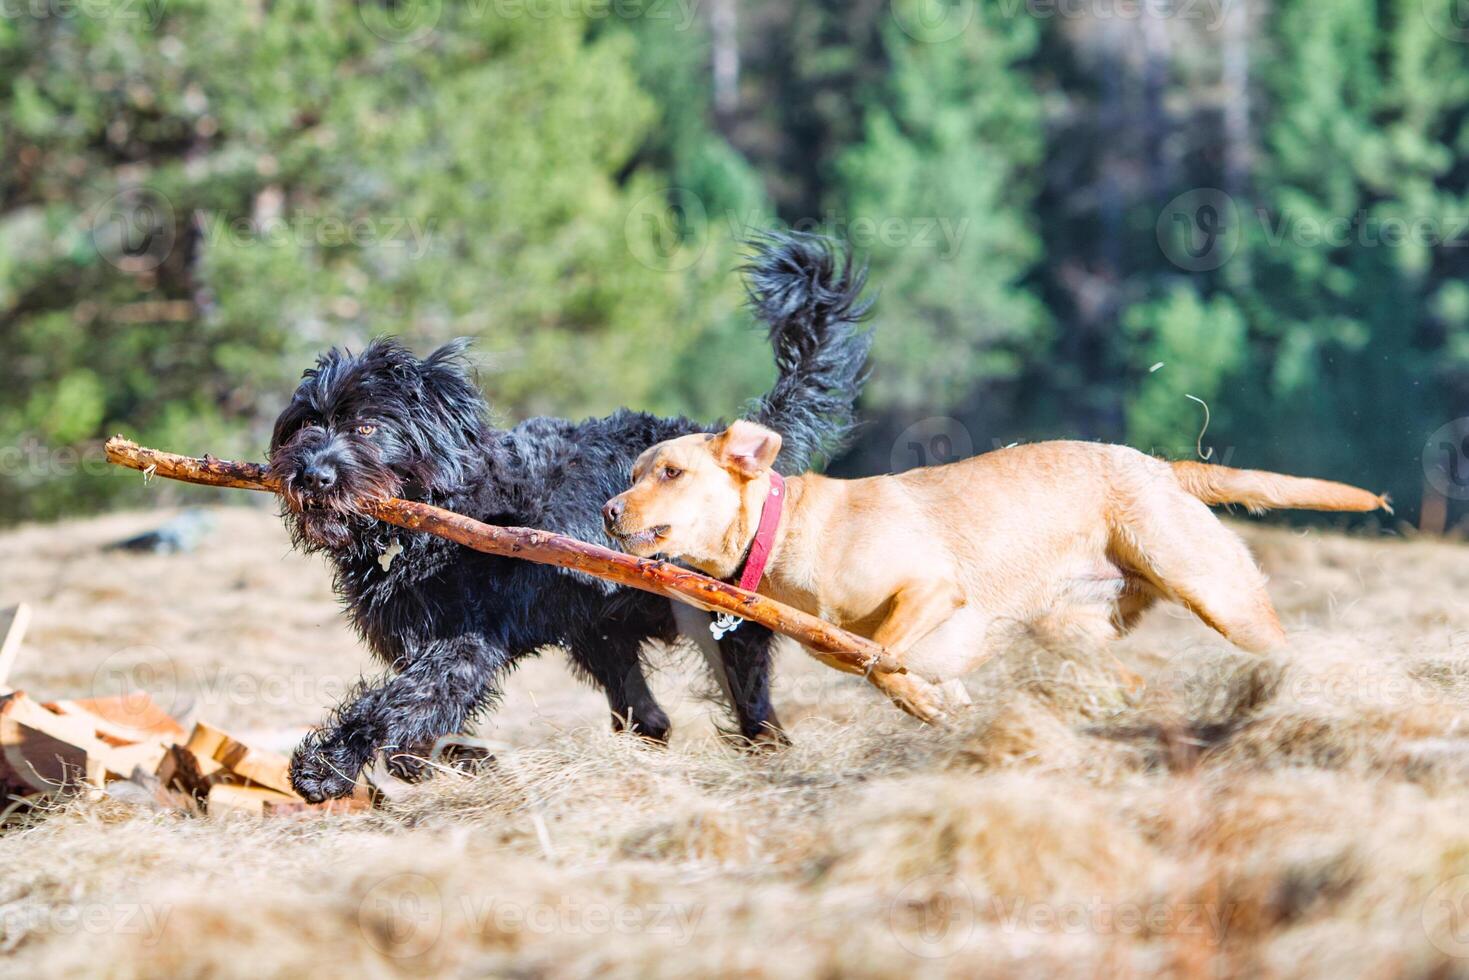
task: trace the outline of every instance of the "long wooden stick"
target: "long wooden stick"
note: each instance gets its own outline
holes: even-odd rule
[[[901,673],[904,669],[877,644],[792,607],[661,560],[641,559],[559,534],[527,528],[489,525],[432,505],[394,498],[365,505],[364,510],[379,520],[412,530],[433,534],[478,551],[564,567],[680,601],[708,611],[723,611],[761,624],[863,672]],[[183,456],[142,447],[118,435],[105,444],[109,462],[156,476],[190,483],[279,493],[279,486],[263,466],[251,463]]]

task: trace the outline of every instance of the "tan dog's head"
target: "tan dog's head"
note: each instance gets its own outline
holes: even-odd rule
[[[664,555],[685,560],[716,575],[725,576],[734,572],[757,525],[770,470],[781,448],[781,436],[753,422],[738,420],[721,433],[689,435],[660,443],[646,450],[634,464],[631,488],[608,501],[603,510],[605,528],[623,550],[638,556]]]

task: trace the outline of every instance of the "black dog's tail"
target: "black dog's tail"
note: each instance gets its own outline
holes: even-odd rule
[[[858,326],[868,315],[872,302],[861,297],[867,276],[866,266],[856,267],[850,252],[843,257],[827,238],[794,233],[763,233],[750,241],[756,252],[745,269],[751,308],[768,326],[779,374],[771,390],[747,408],[746,416],[782,434],[783,448],[776,466],[787,474],[808,469],[818,455],[828,456],[842,447],[854,424],[854,405],[866,376],[864,368],[872,335]]]

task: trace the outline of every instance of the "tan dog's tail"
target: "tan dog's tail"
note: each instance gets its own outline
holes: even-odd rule
[[[1317,479],[1293,477],[1266,471],[1243,470],[1191,461],[1171,462],[1175,476],[1184,490],[1209,505],[1239,504],[1256,513],[1271,509],[1309,509],[1314,510],[1364,512],[1383,509],[1392,514],[1389,498],[1350,485]]]

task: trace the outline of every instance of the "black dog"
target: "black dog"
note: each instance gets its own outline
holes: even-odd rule
[[[332,349],[308,371],[272,433],[269,468],[284,486],[284,513],[298,548],[325,552],[335,565],[335,585],[359,634],[393,672],[360,688],[337,709],[329,726],[306,737],[291,760],[291,782],[304,798],[315,801],[349,793],[361,768],[383,749],[395,774],[416,779],[435,740],[461,730],[476,712],[495,701],[499,676],[520,659],[548,645],[564,646],[578,670],[605,690],[616,727],[664,741],[670,723],[648,690],[639,654],[646,640],[674,640],[678,634],[669,600],[548,566],[478,553],[425,534],[413,534],[361,515],[358,502],[387,495],[423,500],[493,524],[531,526],[606,544],[600,510],[605,500],[625,488],[636,455],[655,442],[702,429],[695,422],[626,411],[581,422],[537,417],[506,431],[489,426],[485,401],[462,364],[463,341],[451,344],[421,360],[393,340],[377,340],[357,355]],[[772,390],[751,407],[750,416],[784,436],[783,471],[799,471],[848,433],[870,338],[856,327],[869,306],[859,300],[866,274],[839,260],[825,241],[805,236],[770,236],[746,271],[753,309],[767,323],[780,375]],[[752,741],[784,739],[769,700],[769,632],[753,623],[719,641],[723,670],[741,735]]]

